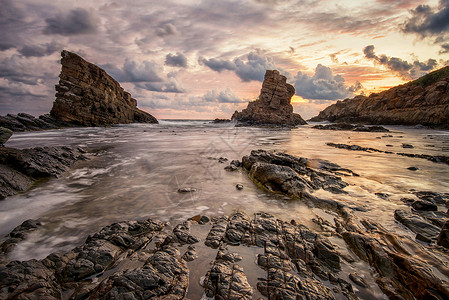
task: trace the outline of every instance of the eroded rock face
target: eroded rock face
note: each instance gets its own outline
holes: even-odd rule
[[[449,128],[449,67],[444,68],[429,74],[415,81],[389,89],[380,93],[371,94],[369,97],[363,96],[357,96],[351,99],[346,99],[330,106],[319,113],[319,115],[311,119],[311,121],[323,121],[376,124],[411,125],[415,125],[419,124]]]
[[[136,108],[137,102],[128,92],[124,91],[117,81],[107,74],[104,70],[93,64],[86,61],[78,55],[65,50],[61,52],[62,57],[61,61],[62,67],[59,84],[55,85],[56,91],[56,99],[51,110],[50,115],[58,120],[69,123],[84,126],[98,126],[112,124],[120,124],[137,122],[144,123],[157,123],[156,119],[147,113]]]
[[[286,82],[286,77],[282,75],[281,76],[277,70],[267,70],[265,76],[260,95],[258,100],[248,103],[248,107],[241,112],[235,112],[231,118],[243,125],[266,125],[289,126],[303,125],[307,123],[297,114],[293,113],[293,107],[291,104],[291,98],[295,93],[294,87]]]

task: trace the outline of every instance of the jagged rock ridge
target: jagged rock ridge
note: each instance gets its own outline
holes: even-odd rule
[[[291,104],[291,98],[295,93],[294,87],[286,82],[286,77],[282,75],[276,70],[267,70],[265,76],[260,95],[258,100],[251,102],[249,102],[247,108],[240,112],[235,112],[231,118],[243,125],[269,125],[292,126],[307,124],[306,123],[299,114],[293,113],[293,107]]]
[[[372,94],[368,97],[364,96],[357,96],[351,99],[346,99],[330,106],[319,113],[319,115],[311,119],[311,121],[323,121],[356,123],[379,124],[404,125],[415,125],[420,124],[438,127],[449,127],[449,67],[445,67],[406,84],[398,86],[382,92]]]
[[[124,91],[117,81],[107,74],[104,70],[93,64],[86,61],[82,58],[74,53],[65,50],[61,52],[62,57],[61,62],[62,66],[59,84],[55,85],[56,91],[56,99],[51,110],[50,115],[59,120],[85,126],[95,126],[111,124],[140,122],[145,123],[157,123],[156,119],[147,113],[136,108],[137,102],[128,92]]]

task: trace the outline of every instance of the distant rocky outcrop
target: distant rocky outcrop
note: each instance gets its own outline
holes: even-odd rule
[[[235,112],[232,117],[232,120],[236,120],[242,125],[265,125],[288,126],[304,125],[306,123],[299,114],[293,113],[293,107],[291,104],[291,98],[295,93],[294,87],[286,82],[286,77],[282,75],[276,70],[267,70],[265,76],[262,86],[261,92],[258,100],[251,102],[249,102],[247,108],[240,112]]]
[[[357,123],[376,124],[407,125],[414,125],[421,124],[436,127],[442,127],[449,128],[449,66],[428,74],[414,81],[390,89],[379,93],[372,94],[368,97],[364,96],[357,96],[351,99],[346,99],[330,106],[319,113],[319,115],[311,119],[311,121],[323,121]]]
[[[137,101],[121,87],[119,83],[110,76],[102,69],[78,56],[77,54],[65,50],[60,53],[62,66],[59,84],[55,85],[56,93],[56,98],[49,114],[42,115],[37,118],[26,113],[10,114],[0,117],[0,126],[16,131],[38,130],[77,126],[101,126],[114,124],[141,123],[158,123],[157,119],[151,115],[137,108]]]

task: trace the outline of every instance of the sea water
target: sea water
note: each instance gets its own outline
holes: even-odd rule
[[[0,234],[3,236],[27,219],[39,219],[43,225],[33,232],[10,253],[10,259],[24,260],[33,258],[40,259],[55,251],[67,251],[83,242],[87,236],[116,221],[152,218],[176,224],[196,215],[216,216],[242,210],[250,215],[261,211],[270,213],[285,221],[294,220],[316,231],[322,230],[311,220],[317,216],[332,221],[332,213],[280,195],[274,195],[253,184],[245,170],[230,172],[223,169],[233,160],[240,160],[252,150],[259,149],[284,152],[292,155],[329,161],[351,170],[361,176],[342,178],[350,185],[344,189],[349,193],[336,195],[325,191],[314,192],[319,197],[342,201],[358,216],[380,223],[388,230],[398,234],[414,237],[406,228],[394,221],[394,209],[410,209],[400,198],[412,197],[411,190],[449,193],[449,165],[387,153],[350,151],[326,146],[327,142],[357,145],[386,151],[449,156],[449,132],[410,127],[386,126],[391,132],[384,133],[341,131],[328,131],[313,129],[311,124],[292,129],[237,127],[232,123],[213,124],[209,121],[163,120],[158,124],[132,124],[107,127],[81,128],[15,133],[7,143],[7,147],[23,148],[66,145],[88,149],[89,160],[78,162],[60,177],[40,182],[27,192],[0,201]],[[195,188],[193,193],[178,193],[179,188]],[[374,193],[385,193],[391,196],[383,200]],[[403,143],[410,144],[415,148],[402,148]],[[242,190],[236,189],[236,184],[244,185]],[[408,170],[410,166],[417,167],[417,171]]]

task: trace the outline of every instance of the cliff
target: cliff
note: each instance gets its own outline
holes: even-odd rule
[[[243,125],[267,125],[290,126],[302,125],[306,123],[299,114],[293,113],[293,108],[291,104],[291,98],[295,93],[294,87],[286,82],[286,77],[282,75],[281,76],[277,70],[267,70],[265,76],[260,94],[259,99],[253,102],[249,102],[247,108],[240,112],[235,112],[231,118]]]
[[[61,52],[62,57],[61,62],[62,66],[59,84],[55,85],[56,91],[56,99],[50,112],[51,116],[61,121],[83,126],[98,126],[112,124],[120,124],[137,122],[146,123],[157,123],[157,120],[151,115],[137,108],[137,101],[131,97],[129,93],[123,90],[119,83],[110,76],[102,69],[95,65],[86,61],[78,55],[65,50]]]
[[[311,119],[311,121],[323,121],[357,123],[376,124],[405,125],[415,125],[419,124],[431,126],[449,128],[449,66],[428,74],[414,81],[390,89],[379,93],[372,94],[368,97],[364,96],[357,96],[351,99],[346,99],[330,106],[319,113],[319,115]]]

